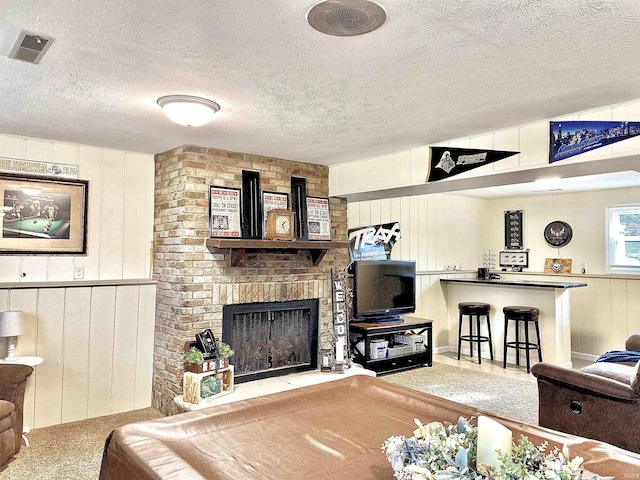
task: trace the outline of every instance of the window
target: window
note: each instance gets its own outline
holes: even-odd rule
[[[607,247],[608,271],[625,271],[640,272],[640,204],[634,204],[632,205],[620,205],[608,207],[607,212]]]

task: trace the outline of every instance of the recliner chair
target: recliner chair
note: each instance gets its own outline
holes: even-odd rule
[[[12,457],[20,451],[22,442],[23,424],[23,407],[27,380],[34,370],[31,366],[19,364],[0,364],[0,467],[6,465]]]
[[[640,361],[636,364],[599,362],[584,367],[577,371],[546,363],[536,363],[530,371],[537,379],[539,395],[539,425],[572,434],[605,442],[640,454],[640,436],[637,429],[640,424]],[[640,334],[633,334],[626,340],[626,350],[640,350]]]

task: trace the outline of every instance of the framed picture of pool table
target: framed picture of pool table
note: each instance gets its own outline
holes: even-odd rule
[[[88,181],[72,179],[31,176],[9,173],[0,173],[0,190],[2,210],[0,212],[0,254],[39,255],[86,255],[88,187]]]

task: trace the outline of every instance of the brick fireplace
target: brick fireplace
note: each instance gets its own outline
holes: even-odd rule
[[[259,302],[285,302],[299,300],[318,300],[319,349],[328,346],[328,335],[332,322],[330,271],[345,268],[348,262],[347,249],[330,250],[315,267],[308,251],[253,250],[246,253],[235,268],[231,266],[231,250],[206,247],[205,242],[209,235],[208,210],[208,187],[212,185],[240,188],[242,183],[242,170],[258,171],[262,190],[290,193],[290,176],[306,178],[308,196],[328,196],[328,167],[243,153],[186,145],[155,156],[154,277],[157,281],[156,334],[154,352],[153,406],[167,414],[178,413],[172,398],[180,394],[183,368],[182,354],[185,341],[192,340],[196,332],[210,327],[218,339],[222,337],[223,306]],[[345,199],[331,198],[332,240],[347,241],[347,212]]]

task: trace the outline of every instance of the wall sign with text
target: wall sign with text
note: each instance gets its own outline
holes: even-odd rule
[[[241,238],[241,190],[237,188],[210,186],[210,201],[209,205],[210,233],[211,237]]]
[[[329,198],[307,196],[306,200],[307,210],[308,241],[309,240],[331,241],[331,224],[329,202]]]

